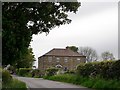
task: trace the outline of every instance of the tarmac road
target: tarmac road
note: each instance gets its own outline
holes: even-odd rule
[[[14,77],[21,81],[25,82],[27,85],[29,89],[30,90],[36,89],[34,90],[38,89],[36,90],[68,90],[66,89],[71,90],[91,90],[87,88],[79,85],[75,85],[61,82],[54,81],[48,80],[46,80],[42,78],[32,78],[26,77],[12,76]]]

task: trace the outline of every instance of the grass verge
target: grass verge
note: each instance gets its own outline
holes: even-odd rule
[[[14,78],[13,80],[12,78],[12,81],[6,84],[3,84],[2,86],[2,90],[27,90],[26,84],[25,83],[18,80]]]
[[[62,75],[48,76],[44,77],[44,79],[47,79],[57,81],[71,83],[78,85],[80,85],[90,88],[103,90],[107,89],[111,89],[118,90],[119,89],[120,90],[120,81],[113,79],[115,80],[106,80],[99,77],[93,78],[91,78],[79,76],[68,74],[64,74]]]

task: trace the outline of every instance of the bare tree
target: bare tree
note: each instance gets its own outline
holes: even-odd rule
[[[103,60],[114,60],[115,59],[112,53],[108,51],[106,51],[102,53],[101,56]]]
[[[79,53],[86,56],[86,61],[89,62],[95,61],[99,58],[98,57],[96,50],[92,49],[94,48],[88,47],[80,47],[79,49]]]

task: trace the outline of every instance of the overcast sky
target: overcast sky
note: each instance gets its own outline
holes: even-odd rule
[[[45,36],[47,35],[44,33],[36,35],[33,35],[32,43],[31,41],[31,46],[33,49],[34,54],[37,61],[39,57],[44,54],[50,50],[54,48],[64,48],[67,46],[72,46],[83,47],[87,46],[91,47],[96,50],[99,56],[100,56],[101,53],[105,51],[109,51],[113,53],[116,58],[118,57],[118,3],[116,2],[81,2],[82,5],[81,6],[76,14],[69,14],[69,18],[73,20],[72,21],[70,24],[63,25],[59,27],[57,27],[50,31],[49,35]],[[37,67],[37,62],[36,60],[36,64],[35,64]]]

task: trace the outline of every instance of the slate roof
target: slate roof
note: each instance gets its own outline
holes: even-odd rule
[[[51,50],[42,56],[83,56],[85,55],[81,55],[77,52],[75,52],[69,49],[63,49],[55,48]]]

